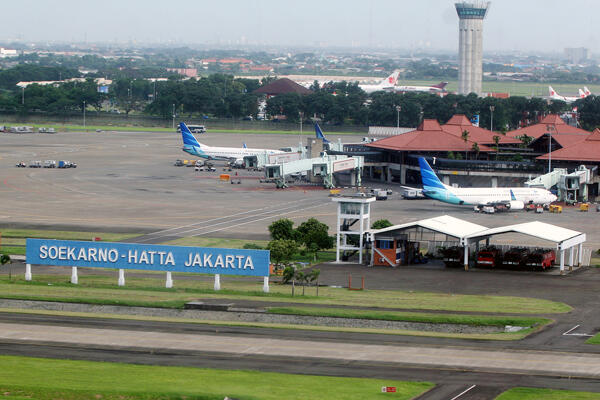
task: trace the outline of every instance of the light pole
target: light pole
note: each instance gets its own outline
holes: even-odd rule
[[[495,107],[494,105],[490,105],[489,107],[491,114],[491,118],[490,129],[493,133],[493,113],[495,109]]]
[[[173,119],[172,124],[172,128],[175,129],[175,104],[173,104],[172,107],[172,117]]]
[[[397,128],[399,128],[399,122],[401,107],[399,104],[397,107],[396,105],[397,117]]]
[[[23,85],[22,90],[22,105],[24,105],[24,91],[25,87]]]
[[[302,143],[303,125],[303,112],[301,111],[299,112],[300,120],[300,129],[299,142],[299,146],[302,147]]]
[[[86,102],[87,101],[83,100],[83,125],[85,131],[86,125]]]

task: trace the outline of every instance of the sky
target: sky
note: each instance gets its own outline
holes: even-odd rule
[[[104,0],[100,2],[80,0],[21,0],[3,2],[3,21],[0,25],[0,42],[16,39],[39,43],[50,41],[70,42],[145,43],[157,43],[179,45],[209,44],[213,46],[254,44],[312,48],[317,47],[334,47],[420,49],[455,51],[458,47],[458,20],[453,1],[441,0],[304,0],[300,1],[270,0],[175,0]],[[593,52],[600,52],[600,34],[594,31],[594,16],[600,15],[600,0],[493,0],[484,25],[484,52],[526,51],[547,52],[562,52],[565,47],[587,47]]]

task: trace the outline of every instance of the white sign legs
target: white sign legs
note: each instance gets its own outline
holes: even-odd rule
[[[32,280],[31,265],[32,264],[26,264],[25,279],[26,281],[30,281]]]
[[[172,288],[173,286],[172,274],[171,271],[167,271],[166,274],[166,282],[165,287],[168,288]]]
[[[265,293],[269,293],[269,277],[267,276],[264,277],[263,286],[263,292]]]
[[[71,282],[73,284],[78,284],[78,272],[77,267],[72,267]]]
[[[125,286],[125,278],[124,269],[119,269],[118,286]]]
[[[220,280],[220,274],[215,274],[214,285],[214,289],[215,291],[219,291],[221,289]]]

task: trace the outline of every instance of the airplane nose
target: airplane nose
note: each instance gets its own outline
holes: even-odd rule
[[[549,197],[551,198],[551,202],[553,202],[557,200],[559,198],[555,195],[553,194]]]

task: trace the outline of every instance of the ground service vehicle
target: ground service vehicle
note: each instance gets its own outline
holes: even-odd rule
[[[453,247],[443,248],[438,251],[441,253],[444,264],[448,267],[462,267],[464,260],[464,248],[461,246],[451,246]]]
[[[17,163],[16,166],[16,167],[20,168],[24,168],[26,167],[26,163],[21,161],[22,162]]]
[[[35,160],[37,161],[32,161],[29,163],[29,167],[32,168],[41,168],[42,166],[42,165],[41,161]]]
[[[503,265],[508,268],[522,268],[525,266],[526,258],[529,252],[528,248],[513,247],[504,253],[503,258]]]
[[[488,267],[497,268],[502,265],[502,254],[501,250],[493,246],[489,246],[479,251],[477,255],[477,267]]]
[[[54,160],[46,160],[44,163],[43,167],[46,168],[55,168],[56,166],[56,161]]]
[[[206,132],[206,129],[204,125],[187,125],[187,126],[191,133],[196,133],[201,134]],[[178,127],[177,130],[178,133],[181,133],[181,127]]]
[[[526,259],[525,263],[528,268],[545,270],[553,265],[556,259],[556,255],[554,250],[546,249],[535,249],[529,253]]]

